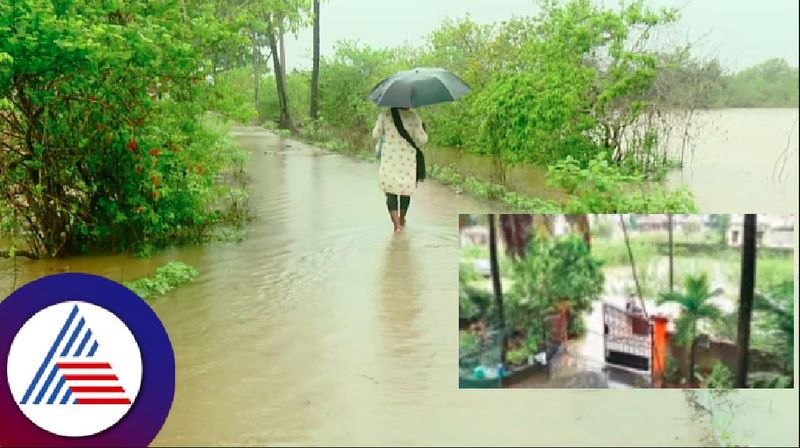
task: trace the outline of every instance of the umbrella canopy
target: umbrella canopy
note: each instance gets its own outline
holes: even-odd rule
[[[413,108],[440,103],[455,101],[470,91],[466,83],[450,71],[442,68],[416,68],[411,70],[401,71],[381,81],[370,93],[369,99],[381,107],[394,107]]]

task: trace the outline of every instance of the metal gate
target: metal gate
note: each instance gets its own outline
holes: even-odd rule
[[[652,326],[644,315],[631,313],[605,302],[603,306],[605,360],[607,364],[643,372],[649,372],[651,367],[652,353]]]

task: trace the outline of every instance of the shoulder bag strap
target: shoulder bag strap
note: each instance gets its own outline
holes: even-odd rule
[[[394,108],[391,108],[391,112],[394,124],[399,133],[412,147],[416,149],[416,178],[417,182],[422,181],[426,178],[426,170],[425,166],[424,155],[408,133],[403,124],[398,109]]]

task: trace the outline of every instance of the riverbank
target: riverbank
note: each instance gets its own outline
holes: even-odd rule
[[[798,134],[800,127],[796,109],[779,108],[775,109],[752,108],[748,109],[719,109],[696,111],[688,128],[675,128],[671,134],[663,136],[673,155],[685,151],[684,165],[670,171],[660,184],[673,191],[682,187],[691,192],[691,198],[698,211],[708,213],[758,209],[765,213],[796,213],[798,201]],[[468,193],[480,198],[487,197],[503,202],[514,211],[536,213],[562,209],[570,197],[564,190],[547,185],[547,169],[525,165],[508,170],[504,187],[492,182],[491,161],[482,156],[464,153],[456,149],[430,147],[425,151],[429,166],[438,165],[443,183],[452,184],[455,191]],[[374,160],[372,150],[374,143],[365,132],[308,129],[298,137],[308,142],[322,145],[333,151],[351,155],[366,160]],[[669,210],[651,207],[653,213],[662,213]],[[647,212],[637,205],[636,212]],[[595,208],[594,212],[613,212]]]
[[[634,210],[640,213],[691,213],[697,211],[691,193],[682,186],[670,191],[657,183],[648,182],[642,175],[624,174],[604,159],[601,153],[585,168],[581,167],[573,160],[568,158],[550,168],[542,179],[545,185],[543,197],[527,195],[510,189],[506,186],[463,174],[455,163],[445,166],[427,163],[429,177],[452,188],[457,194],[467,193],[478,199],[495,201],[511,209],[498,212],[539,213],[614,213]],[[283,138],[291,137],[309,144],[316,144],[332,151],[372,162],[377,162],[373,152],[374,143],[366,134],[333,128],[301,130],[297,135],[292,135],[287,131],[277,129],[268,121],[265,127]],[[429,147],[425,149],[427,154],[437,154],[439,148]],[[490,164],[491,160],[483,158],[484,164]]]

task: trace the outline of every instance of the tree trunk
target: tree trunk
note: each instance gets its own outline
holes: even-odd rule
[[[591,232],[588,215],[584,214],[574,214],[570,215],[565,215],[566,220],[568,221],[573,229],[578,231],[581,235],[588,249],[591,250]]]
[[[755,214],[746,214],[744,220],[741,271],[740,296],[738,318],[737,341],[738,356],[735,383],[735,388],[747,388],[749,343],[750,339],[750,329],[754,292],[757,250],[756,245],[757,220]]]
[[[259,94],[259,81],[258,58],[258,48],[257,35],[254,30],[252,33],[252,49],[253,67],[254,89],[254,103],[256,110],[258,110]]]
[[[497,251],[497,235],[495,218],[494,214],[488,214],[489,234],[490,258],[491,275],[493,284],[498,324],[501,338],[501,361],[505,366],[506,360],[506,336],[505,321],[503,301],[503,294],[500,276]]]
[[[505,244],[507,254],[511,257],[517,259],[524,257],[529,242],[532,236],[533,228],[533,215],[525,214],[502,214],[500,217],[501,235]]]
[[[267,33],[270,48],[272,55],[277,92],[279,102],[280,116],[278,126],[282,129],[287,129],[293,132],[295,131],[289,112],[288,105],[288,101],[286,93],[285,81],[277,47],[277,44],[273,30],[269,29]]]
[[[674,289],[674,272],[673,268],[674,256],[673,233],[673,214],[668,214],[668,228],[669,250],[669,292],[672,293]]]
[[[693,334],[690,345],[689,374],[688,372],[689,378],[689,386],[694,388],[696,380],[694,372],[695,368],[696,346],[697,342],[695,332]]]
[[[319,16],[320,12],[320,4],[319,0],[313,0],[313,13],[314,17],[313,30],[313,50],[312,73],[310,99],[310,118],[313,120],[317,120],[318,116],[318,94],[319,72],[320,46],[320,20]]]
[[[625,242],[629,256],[629,258],[638,298],[641,306],[644,313],[645,317],[648,315],[645,304],[644,304],[636,267],[632,251],[630,246],[629,239],[625,222],[624,216],[623,214],[619,214],[620,221],[622,228]]]
[[[286,67],[285,48],[284,37],[285,33],[282,20],[279,29],[279,37],[280,59],[280,66],[284,80],[286,79]]]
[[[505,164],[503,160],[501,155],[497,154],[493,154],[492,157],[493,169],[491,177],[494,182],[500,185],[505,185],[506,177],[506,173]]]

